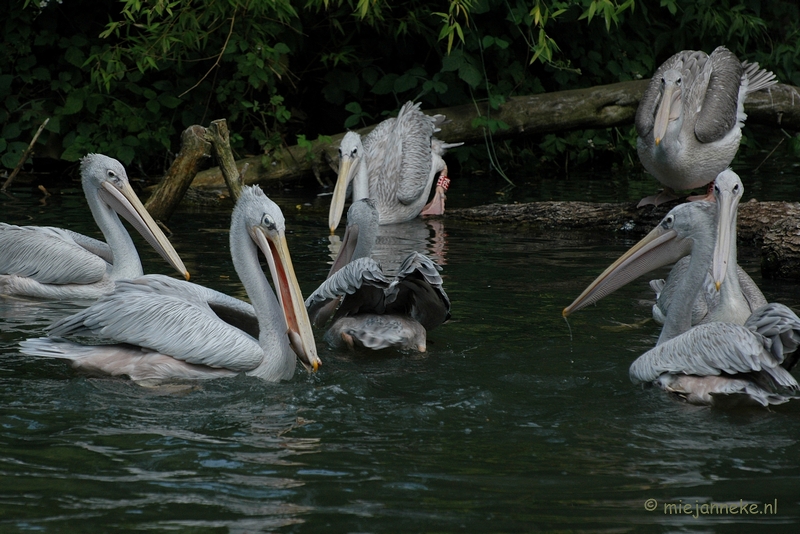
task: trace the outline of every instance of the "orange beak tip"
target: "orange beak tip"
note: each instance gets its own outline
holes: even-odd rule
[[[660,138],[656,138],[655,141],[655,145],[657,146],[661,145],[660,144],[661,139]]]
[[[187,270],[184,274],[185,280],[188,281],[190,280],[190,274]]]

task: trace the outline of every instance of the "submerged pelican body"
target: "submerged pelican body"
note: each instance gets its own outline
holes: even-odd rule
[[[172,379],[205,379],[244,373],[271,381],[285,380],[293,376],[297,356],[308,369],[316,370],[320,364],[309,321],[296,279],[284,235],[285,225],[281,210],[256,187],[246,187],[231,214],[230,248],[234,266],[252,302],[257,324],[250,327],[234,326],[232,314],[217,314],[221,298],[210,296],[216,293],[196,285],[154,276],[120,282],[116,290],[87,309],[54,324],[48,334],[58,337],[30,339],[21,343],[22,353],[70,360],[74,367],[91,373],[118,376],[124,375],[141,382],[157,382]],[[111,345],[85,345],[60,338],[68,335],[92,335]],[[259,263],[258,249],[265,255],[278,297],[270,286]],[[246,315],[250,308],[234,303],[227,307]]]
[[[355,132],[348,132],[342,140],[339,148],[340,168],[329,211],[329,225],[331,232],[335,231],[343,214],[348,188],[352,188],[352,201],[367,198],[372,199],[380,217],[380,224],[390,224],[407,221],[416,217],[424,210],[426,214],[441,214],[444,210],[444,195],[449,184],[446,165],[442,157],[447,149],[461,145],[444,143],[432,136],[446,119],[443,115],[429,116],[419,111],[419,104],[407,102],[401,109],[397,117],[383,121],[363,139]],[[433,187],[434,179],[438,173],[442,173],[433,199],[426,209],[426,202]]]
[[[735,262],[728,261],[728,250],[716,249],[715,205],[706,201],[681,205],[671,210],[656,228],[609,267],[562,313],[566,316],[603,297],[645,273],[674,261],[688,250],[691,255],[689,266],[676,292],[656,347],[641,355],[630,367],[630,377],[634,383],[652,383],[690,403],[726,406],[742,404],[764,406],[786,402],[796,395],[800,387],[790,372],[797,360],[796,350],[800,342],[800,320],[790,309],[780,304],[769,304],[758,309],[742,325],[729,322],[710,322],[691,328],[691,309],[711,263],[715,274],[725,265],[725,273],[720,282],[721,304],[738,297],[730,289],[729,279],[735,277]]]
[[[0,223],[0,294],[51,299],[96,299],[111,292],[118,280],[135,278],[143,274],[141,263],[133,242],[119,219],[118,214],[127,219],[157,251],[167,261],[188,280],[189,274],[174,248],[144,207],[130,186],[124,167],[116,160],[100,154],[89,154],[81,160],[82,185],[92,213],[105,238],[107,243],[64,229],[49,227],[16,226]]]
[[[666,188],[664,193],[643,199],[639,205],[656,204],[676,198],[674,192],[702,187],[709,183],[731,163],[738,149],[745,119],[744,102],[748,94],[777,84],[774,74],[759,68],[758,64],[739,61],[733,53],[723,47],[718,47],[709,55],[700,51],[682,51],[672,56],[660,66],[653,76],[640,102],[636,115],[637,145],[639,157],[646,170],[655,176]]]
[[[377,236],[378,212],[370,199],[363,199],[353,203],[348,211],[348,222],[341,248],[325,282],[305,301],[313,323],[321,327],[333,316],[333,321],[324,338],[333,346],[357,346],[375,349],[393,347],[424,352],[426,348],[426,332],[450,318],[450,302],[443,288],[438,266],[425,256],[417,252],[410,253],[399,267],[397,275],[392,279],[386,277],[380,265],[370,257]]]

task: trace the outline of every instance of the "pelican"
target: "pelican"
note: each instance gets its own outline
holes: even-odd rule
[[[701,51],[682,51],[672,56],[660,66],[652,78],[640,102],[635,119],[638,153],[643,166],[665,186],[664,192],[641,200],[639,206],[658,204],[677,198],[673,191],[698,188],[710,183],[722,171],[729,166],[737,151],[741,138],[741,129],[746,118],[743,108],[747,94],[767,88],[777,83],[773,73],[759,68],[758,63],[740,62],[733,53],[721,46],[708,55]],[[710,200],[710,194],[703,198]]]
[[[630,378],[635,383],[651,383],[690,403],[705,405],[750,405],[765,406],[786,402],[796,395],[800,387],[790,372],[797,360],[796,350],[800,342],[800,319],[786,306],[773,303],[756,310],[743,325],[726,322],[711,322],[691,327],[691,309],[697,294],[701,289],[710,263],[714,261],[713,272],[719,272],[724,259],[728,259],[728,250],[716,249],[714,227],[715,205],[707,202],[697,202],[681,205],[671,210],[656,228],[609,267],[563,312],[565,316],[599,299],[644,273],[671,262],[688,248],[691,253],[689,266],[677,290],[656,347],[643,354],[630,367]],[[735,262],[727,261],[720,284],[721,302],[731,298],[729,279],[735,277]]]
[[[400,266],[396,277],[391,280],[385,276],[379,264],[370,257],[377,235],[379,220],[377,209],[371,199],[362,199],[353,203],[348,211],[346,230],[340,251],[331,268],[327,278],[314,293],[309,296],[305,303],[314,325],[323,326],[333,315],[333,321],[324,338],[333,346],[360,346],[376,350],[391,347],[421,351],[426,351],[426,331],[434,328],[450,318],[450,302],[443,288],[438,266],[425,256],[417,252],[410,253]]]
[[[416,217],[424,211],[428,214],[441,214],[444,210],[444,200],[449,181],[447,177],[447,167],[442,157],[447,149],[463,144],[448,144],[432,137],[446,119],[443,115],[427,116],[420,111],[418,103],[407,102],[401,109],[397,117],[388,119],[377,125],[364,139],[356,132],[348,132],[342,140],[339,148],[340,168],[329,211],[329,226],[332,234],[338,226],[343,212],[348,189],[352,185],[352,201],[368,198],[373,200],[380,216],[380,224],[390,224],[407,221]],[[426,205],[436,174],[441,172],[434,198],[428,206]]]
[[[252,186],[244,189],[233,211],[230,234],[230,247],[234,266],[252,302],[258,325],[258,338],[220,318],[206,302],[208,295],[201,287],[188,283],[160,285],[158,277],[143,277],[136,280],[120,282],[114,292],[98,301],[89,308],[55,323],[49,330],[50,337],[25,340],[20,344],[25,354],[71,360],[72,366],[91,373],[116,376],[126,375],[136,382],[155,383],[171,379],[207,379],[244,373],[270,381],[290,379],[294,374],[297,356],[309,370],[316,370],[320,364],[311,329],[286,243],[284,218],[280,210],[259,188]],[[85,345],[63,339],[66,335],[93,335],[113,344]],[[277,294],[273,292],[259,263],[258,249],[265,255]]]
[[[134,243],[119,219],[118,214],[126,218],[165,260],[189,280],[189,275],[178,254],[137,197],[130,185],[124,168],[119,161],[101,154],[88,154],[81,161],[82,186],[91,211],[105,238],[107,243],[64,229],[51,227],[19,226],[0,223],[0,294],[53,299],[96,299],[113,291],[116,281],[142,276],[143,271]]]
[[[692,325],[713,321],[732,322],[742,325],[755,310],[767,304],[765,297],[753,280],[737,263],[736,237],[737,233],[737,208],[744,191],[743,185],[738,175],[730,169],[726,169],[715,178],[713,189],[714,198],[718,206],[717,219],[718,238],[715,247],[721,251],[728,250],[728,256],[717,261],[718,273],[712,273],[712,265],[709,266],[702,290],[695,300],[692,310]],[[689,256],[677,261],[666,280],[653,280],[649,283],[656,293],[657,300],[653,307],[653,317],[656,322],[663,325],[673,296],[689,265]],[[727,262],[731,262],[736,265],[736,274],[729,279],[728,301],[720,304],[720,294],[718,290]]]

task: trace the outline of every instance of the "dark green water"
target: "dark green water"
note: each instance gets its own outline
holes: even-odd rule
[[[48,323],[78,309],[79,303],[37,303],[0,298],[0,531],[345,532],[631,532],[793,532],[800,517],[800,404],[776,409],[727,412],[683,405],[654,390],[633,386],[627,376],[629,363],[655,343],[658,331],[652,322],[637,328],[618,328],[649,317],[652,294],[642,279],[570,319],[571,333],[559,312],[604,268],[635,241],[624,237],[583,233],[516,232],[508,228],[466,224],[447,218],[433,224],[420,221],[389,232],[407,248],[425,247],[442,263],[446,289],[452,301],[453,320],[430,333],[427,354],[335,352],[318,342],[323,368],[313,376],[299,369],[292,381],[274,384],[244,377],[206,382],[186,391],[144,388],[123,380],[84,377],[62,362],[22,356],[15,345],[25,337],[40,336]],[[174,243],[196,282],[243,297],[227,251],[228,209],[184,210],[170,221]],[[326,199],[309,187],[270,194],[285,210],[293,261],[305,295],[321,282],[327,271]],[[52,224],[96,234],[79,190],[63,190],[42,206],[35,194],[22,190],[15,199],[0,197],[2,221],[25,224]],[[535,181],[503,194],[511,201],[557,196],[604,201],[634,194],[628,186],[612,189],[608,197],[579,196],[588,189],[601,189],[598,179],[584,176],[583,180]],[[800,309],[800,285],[761,281],[756,257],[744,255],[740,261],[770,298]],[[474,177],[453,182],[450,206],[482,202],[503,185]],[[765,514],[695,514],[695,505],[738,504],[778,504]],[[141,244],[146,272],[170,273],[163,261]],[[795,176],[764,186],[743,176],[746,187],[764,193],[777,186],[791,191]],[[460,185],[473,185],[479,196],[458,191]],[[691,505],[687,514],[665,505]],[[655,511],[645,510],[647,499],[655,499]]]

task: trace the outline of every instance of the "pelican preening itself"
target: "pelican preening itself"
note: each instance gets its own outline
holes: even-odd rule
[[[741,138],[741,129],[746,118],[743,107],[747,94],[773,86],[777,81],[774,74],[759,68],[758,64],[739,61],[733,53],[723,47],[718,47],[709,55],[699,51],[682,51],[672,56],[660,66],[652,78],[640,102],[635,119],[638,153],[643,166],[665,186],[664,193],[643,199],[638,205],[657,204],[676,198],[674,191],[687,190],[705,186],[730,165],[738,149]]]
[[[87,309],[54,324],[49,331],[51,336],[92,335],[115,344],[105,345],[84,345],[56,337],[32,339],[20,343],[24,354],[71,360],[73,367],[94,373],[117,376],[125,375],[136,381],[155,382],[171,379],[206,379],[243,373],[272,381],[292,378],[297,358],[310,370],[316,370],[320,364],[308,317],[295,275],[285,238],[284,218],[279,208],[256,187],[245,187],[236,205],[231,218],[230,248],[234,266],[251,300],[258,325],[257,337],[219,317],[208,301],[214,292],[190,283],[162,283],[166,277],[146,277],[118,283],[116,290]],[[271,288],[259,262],[259,248],[266,258],[277,294]],[[248,307],[234,304],[230,306],[247,316]]]
[[[333,315],[333,321],[324,338],[334,346],[360,346],[376,350],[389,347],[403,348],[424,352],[426,348],[426,332],[450,318],[450,302],[443,288],[438,266],[425,256],[414,251],[405,258],[395,278],[391,280],[385,276],[379,264],[370,257],[377,235],[379,216],[374,203],[369,199],[362,199],[353,203],[348,211],[347,227],[340,251],[330,270],[328,277],[305,302],[313,323],[322,327]]]
[[[738,266],[736,241],[737,233],[737,210],[744,191],[743,185],[738,175],[728,168],[717,176],[714,183],[713,193],[717,206],[717,235],[715,250],[718,261],[714,263],[717,272],[713,272],[710,264],[702,289],[695,300],[692,310],[692,325],[713,321],[733,322],[737,324],[744,324],[748,317],[757,309],[767,304],[765,297],[756,284],[745,271]],[[660,324],[664,324],[672,298],[681,283],[689,264],[690,257],[686,256],[676,263],[666,280],[653,280],[649,283],[656,293],[657,300],[653,307],[653,319]],[[736,275],[729,278],[728,298],[726,302],[720,302],[719,284],[725,275],[728,261],[736,265]],[[722,256],[727,249],[727,257]]]
[[[715,205],[704,201],[681,205],[671,210],[656,228],[609,267],[563,312],[565,316],[607,295],[646,272],[672,262],[689,251],[691,255],[689,265],[674,296],[656,347],[640,356],[630,367],[631,380],[636,383],[651,383],[694,404],[723,405],[753,404],[764,406],[789,401],[800,388],[789,372],[798,360],[795,352],[800,342],[800,319],[788,308],[780,304],[769,304],[756,310],[742,325],[728,322],[709,322],[691,328],[691,311],[711,264],[713,272],[720,272],[720,265],[725,262],[724,274],[720,281],[720,307],[737,298],[729,282],[736,277],[736,263],[729,261],[728,250],[716,249]]]
[[[443,115],[427,116],[419,110],[419,103],[407,102],[400,110],[398,116],[381,122],[363,139],[355,132],[348,132],[342,140],[339,148],[340,166],[329,212],[329,228],[333,233],[340,222],[344,209],[348,188],[352,186],[352,201],[370,197],[374,202],[380,217],[380,224],[390,224],[407,221],[416,217],[425,209],[436,175],[441,172],[444,178],[439,181],[433,200],[425,211],[430,214],[441,214],[444,210],[444,194],[448,188],[447,167],[442,157],[447,149],[463,143],[448,144],[432,137],[445,120]]]
[[[105,238],[106,243],[68,230],[50,227],[22,227],[0,223],[0,294],[53,299],[79,298],[96,299],[113,291],[116,281],[142,276],[143,270],[134,244],[117,214],[127,219],[155,249],[158,253],[188,280],[189,274],[174,248],[139,200],[130,185],[124,167],[117,160],[98,154],[89,154],[81,160],[82,187],[94,218]]]

